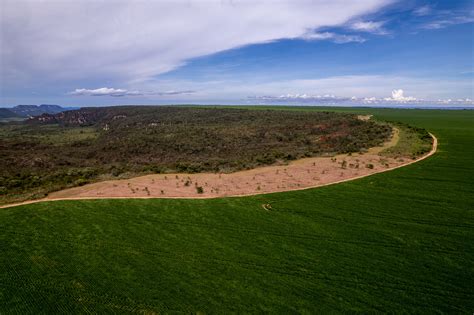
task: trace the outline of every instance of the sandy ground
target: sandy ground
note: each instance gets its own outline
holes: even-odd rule
[[[408,162],[407,158],[397,159],[383,158],[378,155],[380,151],[397,143],[398,139],[398,130],[394,129],[394,134],[389,142],[380,147],[371,148],[366,154],[358,155],[340,155],[333,157],[321,157],[301,159],[285,165],[263,167],[226,174],[210,173],[186,174],[157,174],[142,176],[124,180],[110,180],[73,188],[52,193],[47,197],[52,199],[78,197],[196,197],[211,197],[242,196],[260,193],[266,193],[313,187],[379,172],[388,168],[398,166]],[[202,193],[198,193],[198,187],[202,187]],[[374,168],[369,168],[370,163]]]
[[[358,115],[357,117],[359,120],[366,121],[370,120],[373,116],[374,115]]]
[[[395,145],[398,141],[398,131],[396,128],[391,140],[380,147],[371,148],[366,154],[340,155],[332,157],[320,157],[297,160],[286,165],[270,166],[226,174],[205,173],[193,174],[156,174],[121,180],[110,180],[64,190],[52,193],[45,199],[29,201],[23,203],[0,206],[2,208],[17,205],[44,201],[59,200],[116,198],[210,198],[234,196],[242,196],[313,188],[355,179],[386,171],[417,162],[435,153],[437,146],[437,139],[433,136],[433,148],[430,153],[416,160],[405,157],[397,158],[388,158],[382,157],[378,154],[386,148]]]

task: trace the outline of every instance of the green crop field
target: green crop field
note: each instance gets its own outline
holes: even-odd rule
[[[474,111],[399,110],[391,109],[352,109],[339,110],[375,115],[377,119],[401,122],[427,129],[438,137],[440,144],[438,153],[428,159],[400,169],[341,184],[315,189],[250,197],[206,200],[115,200],[61,201],[0,209],[0,314],[105,313],[285,313],[398,312],[419,313],[473,313],[474,304]],[[294,110],[315,110],[310,108],[298,108]]]

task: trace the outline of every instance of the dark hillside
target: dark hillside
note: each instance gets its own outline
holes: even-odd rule
[[[0,119],[9,118],[11,118],[22,117],[19,115],[7,108],[0,108]]]
[[[58,105],[53,105],[44,104],[40,105],[18,105],[10,109],[12,111],[18,115],[18,116],[28,118],[26,117],[31,117],[41,115],[46,113],[49,114],[55,114],[63,111],[66,110],[66,109]]]

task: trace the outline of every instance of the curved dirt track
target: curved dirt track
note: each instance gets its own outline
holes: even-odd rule
[[[340,155],[333,157],[320,157],[297,160],[287,165],[269,166],[227,174],[200,173],[196,174],[158,174],[142,176],[129,179],[105,181],[68,189],[52,193],[45,198],[0,206],[0,208],[5,208],[41,202],[61,200],[114,199],[141,199],[162,198],[185,199],[202,199],[226,197],[238,197],[262,194],[308,189],[330,185],[357,179],[406,166],[424,160],[436,152],[438,144],[437,138],[432,134],[433,144],[431,151],[427,154],[415,160],[411,160],[407,158],[399,159],[381,157],[377,154],[384,149],[395,145],[398,140],[398,132],[396,129],[394,135],[390,141],[379,147],[371,148],[366,154]],[[198,194],[198,187],[202,188],[202,192]]]

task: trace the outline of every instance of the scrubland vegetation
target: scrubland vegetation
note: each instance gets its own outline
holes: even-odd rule
[[[148,173],[178,172],[183,173],[210,172],[228,172],[288,161],[304,157],[363,151],[382,143],[390,137],[391,127],[387,124],[359,120],[356,115],[326,112],[254,111],[240,109],[130,106],[123,107],[89,108],[55,114],[45,114],[24,123],[13,123],[0,125],[0,158],[2,165],[0,172],[0,203],[29,198],[42,197],[49,192],[63,188],[82,185],[102,179],[124,177]]]
[[[381,153],[385,156],[409,156],[414,159],[419,156],[428,153],[432,148],[432,137],[426,129],[399,123],[393,122],[392,125],[396,126],[399,131],[399,140],[396,145],[385,150]]]

